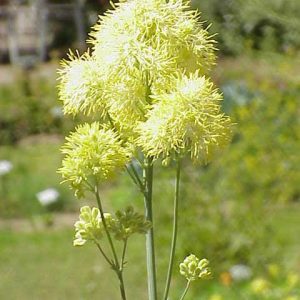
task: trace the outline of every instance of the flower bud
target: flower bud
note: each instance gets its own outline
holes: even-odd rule
[[[185,260],[179,266],[181,275],[185,276],[188,281],[193,281],[197,279],[208,279],[211,275],[211,271],[209,267],[208,268],[209,262],[206,258],[199,261],[199,259],[194,255],[192,254],[185,258]]]
[[[100,214],[99,209],[94,207],[92,209],[88,206],[85,206],[80,209],[80,213],[79,220],[74,224],[75,230],[75,238],[73,242],[73,246],[81,246],[85,244],[89,240],[94,241],[98,241],[103,237],[104,228]],[[108,228],[113,221],[112,216],[106,213],[104,215]]]
[[[146,220],[144,216],[135,212],[132,206],[130,206],[125,209],[125,211],[118,211],[115,213],[115,217],[116,217],[114,221],[111,225],[111,230],[117,240],[125,240],[129,238],[132,234],[136,233],[145,234],[151,226],[150,222]]]

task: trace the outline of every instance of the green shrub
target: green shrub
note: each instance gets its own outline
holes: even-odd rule
[[[217,39],[219,40],[221,49],[224,53],[235,54],[240,54],[249,49],[253,49],[277,51],[286,51],[290,49],[299,49],[300,43],[300,34],[298,29],[300,26],[300,21],[299,17],[300,11],[300,2],[297,0],[254,0],[250,1],[238,0],[225,0],[221,1],[215,0],[194,0],[193,4],[203,12],[204,17],[212,23],[212,32],[218,32]]]
[[[64,118],[62,121],[62,112],[57,99],[55,86],[44,79],[38,79],[30,80],[27,79],[23,80],[19,80],[10,85],[5,85],[0,87],[0,109],[1,113],[0,120],[0,145],[14,143],[30,135],[45,133],[50,134],[63,134],[73,127],[73,120]]]

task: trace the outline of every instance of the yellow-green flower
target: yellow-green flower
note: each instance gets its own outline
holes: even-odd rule
[[[114,220],[111,224],[111,231],[114,235],[117,240],[126,240],[132,235],[136,233],[143,234],[147,233],[147,232],[151,227],[151,223],[145,219],[145,216],[135,212],[132,206],[128,206],[124,211],[116,211]]]
[[[64,181],[68,181],[74,190],[77,197],[83,197],[86,190],[90,190],[90,186],[96,185],[103,181],[113,177],[119,169],[123,168],[130,158],[131,153],[130,153],[129,149],[123,146],[116,132],[111,129],[101,127],[98,122],[93,122],[95,123],[81,125],[77,127],[76,131],[72,133],[67,139],[67,143],[62,148],[62,152],[66,155],[62,162],[62,168],[59,169],[59,173],[61,173]]]
[[[161,156],[164,158],[169,156],[175,152],[189,152],[193,161],[208,162],[219,149],[227,145],[231,138],[231,120],[221,112],[220,107],[221,95],[214,87],[212,83],[203,76],[199,76],[197,72],[189,76],[180,76],[174,79],[173,88],[168,92],[151,96],[154,103],[152,110],[147,113],[147,122],[141,122],[138,129],[139,135],[137,143],[148,156],[158,157]]]
[[[104,227],[100,216],[100,212],[98,208],[93,207],[92,209],[88,206],[84,206],[80,208],[80,213],[79,220],[74,224],[75,230],[75,237],[73,243],[74,246],[81,246],[85,244],[88,240],[98,242],[100,241],[103,235],[104,231]],[[105,212],[104,217],[108,226],[109,226],[112,221],[111,215]]]
[[[69,61],[63,60],[61,64],[61,68],[59,71],[59,97],[64,106],[64,113],[75,115],[81,112],[87,114],[94,112],[96,112],[100,115],[104,115],[106,112],[106,107],[103,89],[104,84],[101,75],[100,69],[96,61],[90,56],[89,52],[87,52],[83,55],[81,57],[70,52],[69,57]]]
[[[94,53],[95,57],[100,60],[108,67],[107,71],[119,71],[130,72],[136,68],[149,75],[152,81],[167,76],[181,68],[186,70],[191,69],[200,69],[206,73],[215,61],[213,42],[199,20],[199,12],[190,10],[189,1],[173,0],[169,1],[153,0],[133,0],[117,4],[115,9],[107,12],[105,16],[101,16],[99,23],[94,27],[94,31],[91,34]]]
[[[254,279],[251,283],[251,288],[254,293],[260,295],[262,295],[269,291],[270,285],[270,283],[266,280],[263,278],[256,278],[258,279]]]
[[[146,95],[147,90],[145,85],[143,81],[132,77],[125,74],[118,82],[113,85],[109,84],[106,86],[106,90],[107,96],[109,100],[108,109],[110,116],[122,137],[128,140],[132,140],[135,135],[134,129],[139,121],[143,121],[145,118],[145,114],[147,110],[147,106]]]
[[[101,116],[108,112],[115,125],[123,136],[130,140],[136,137],[136,132],[135,128],[138,122],[145,121],[146,113],[152,108],[150,96],[154,93],[164,93],[166,86],[170,85],[174,75],[178,73],[189,73],[197,70],[200,74],[206,74],[215,61],[214,48],[214,42],[199,20],[199,12],[190,10],[189,1],[181,0],[162,1],[158,0],[132,0],[116,4],[115,8],[102,16],[90,35],[91,39],[92,49],[81,57],[70,54],[69,61],[63,61],[60,76],[59,95],[64,104],[65,113],[76,114],[81,111],[86,114],[95,113]]]
[[[180,268],[180,274],[184,276],[185,276],[188,281],[193,281],[199,279],[206,279],[210,278],[211,274],[211,271],[209,267],[208,268],[209,262],[207,259],[203,259],[199,260],[195,255],[192,254],[187,257],[184,260],[179,266]]]
[[[167,160],[176,152],[189,153],[194,162],[208,162],[218,150],[227,144],[231,135],[231,121],[220,110],[221,95],[205,77],[215,61],[214,42],[201,22],[197,11],[190,9],[188,0],[172,0],[168,1],[156,0],[130,0],[119,3],[104,15],[94,27],[90,35],[91,49],[81,57],[70,54],[70,62],[64,61],[60,74],[59,95],[64,104],[64,112],[74,114],[81,112],[88,114],[92,113],[100,117],[106,117],[104,123],[108,120],[118,133],[119,138],[144,151],[147,156],[162,157]]]

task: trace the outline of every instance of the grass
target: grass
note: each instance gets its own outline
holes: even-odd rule
[[[98,254],[96,248],[91,245],[80,248],[72,247],[73,230],[69,228],[59,230],[50,229],[30,232],[0,230],[0,299],[13,300],[20,299],[24,300],[83,299],[118,299],[118,287],[113,273],[105,264]],[[299,254],[300,244],[297,234],[300,230],[300,224],[299,220],[300,206],[296,205],[273,212],[274,222],[278,229],[276,238],[285,240],[286,244],[282,249],[289,258],[289,262],[295,266],[300,266]],[[144,266],[144,238],[136,236],[129,244],[128,268],[125,273],[125,278],[127,286],[128,298],[141,300],[146,299],[146,274]],[[218,277],[211,282],[196,284],[192,288],[196,294],[191,293],[187,300],[209,299],[209,295],[217,293],[228,299],[237,300],[248,299],[244,285],[236,285],[229,287],[225,287],[218,282]],[[184,286],[184,280],[177,275],[171,290],[172,295],[179,294]],[[160,272],[160,285],[161,289],[164,272]],[[160,261],[159,270],[166,265]],[[177,273],[177,267],[174,272]]]
[[[59,153],[59,148],[63,140],[56,137],[46,137],[40,136],[33,139],[25,141],[21,144],[14,146],[0,146],[0,159],[10,160],[13,165],[12,171],[4,177],[0,178],[2,185],[0,189],[0,197],[2,204],[2,209],[0,209],[0,215],[8,217],[16,217],[25,216],[29,217],[35,214],[44,212],[44,208],[39,203],[36,197],[36,193],[51,187],[57,189],[60,193],[60,201],[57,206],[62,206],[66,209],[71,208],[70,200],[73,199],[71,191],[65,186],[60,185],[61,178],[56,172],[61,163],[61,156]]]
[[[102,297],[101,295],[107,299],[117,299],[118,287],[113,273],[103,262],[98,255],[96,248],[91,245],[83,248],[73,248],[72,243],[73,232],[69,229],[57,231],[48,231],[28,233],[1,231],[0,236],[0,254],[1,258],[0,269],[1,274],[0,299],[25,299],[23,300],[36,299],[97,299]],[[141,239],[137,239],[133,249],[135,254],[133,259],[129,259],[131,265],[129,277],[132,278],[135,273],[135,280],[134,285],[131,278],[127,282],[136,287],[135,291],[129,291],[130,299],[137,299],[136,296],[139,295],[138,299],[143,299],[146,291],[145,272],[137,261],[143,260],[141,245]]]

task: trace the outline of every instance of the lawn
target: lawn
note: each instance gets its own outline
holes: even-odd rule
[[[0,299],[14,300],[19,299],[25,300],[82,299],[92,300],[97,299],[118,299],[118,288],[117,283],[113,278],[111,270],[105,265],[97,252],[96,248],[91,245],[83,248],[74,248],[72,244],[73,232],[70,226],[59,230],[49,228],[37,231],[25,232],[21,228],[13,231],[0,229],[0,272],[1,276],[0,293]],[[300,267],[300,240],[296,237],[300,236],[300,222],[298,217],[300,213],[300,206],[296,205],[272,212],[276,233],[275,239],[285,240],[285,245],[282,249],[286,254],[287,264]],[[129,246],[128,267],[125,274],[129,299],[146,299],[146,273],[144,267],[144,239],[136,236]],[[189,300],[209,299],[208,294],[220,294],[226,299],[256,299],[246,296],[247,292],[245,286],[237,284],[226,287],[219,283],[218,278],[214,278],[211,282],[204,283],[197,291],[198,296],[190,296]],[[172,293],[179,292],[183,287],[183,282],[177,274]],[[161,271],[163,263],[158,266]],[[161,278],[164,272],[160,272]],[[203,292],[204,297],[200,296]]]

